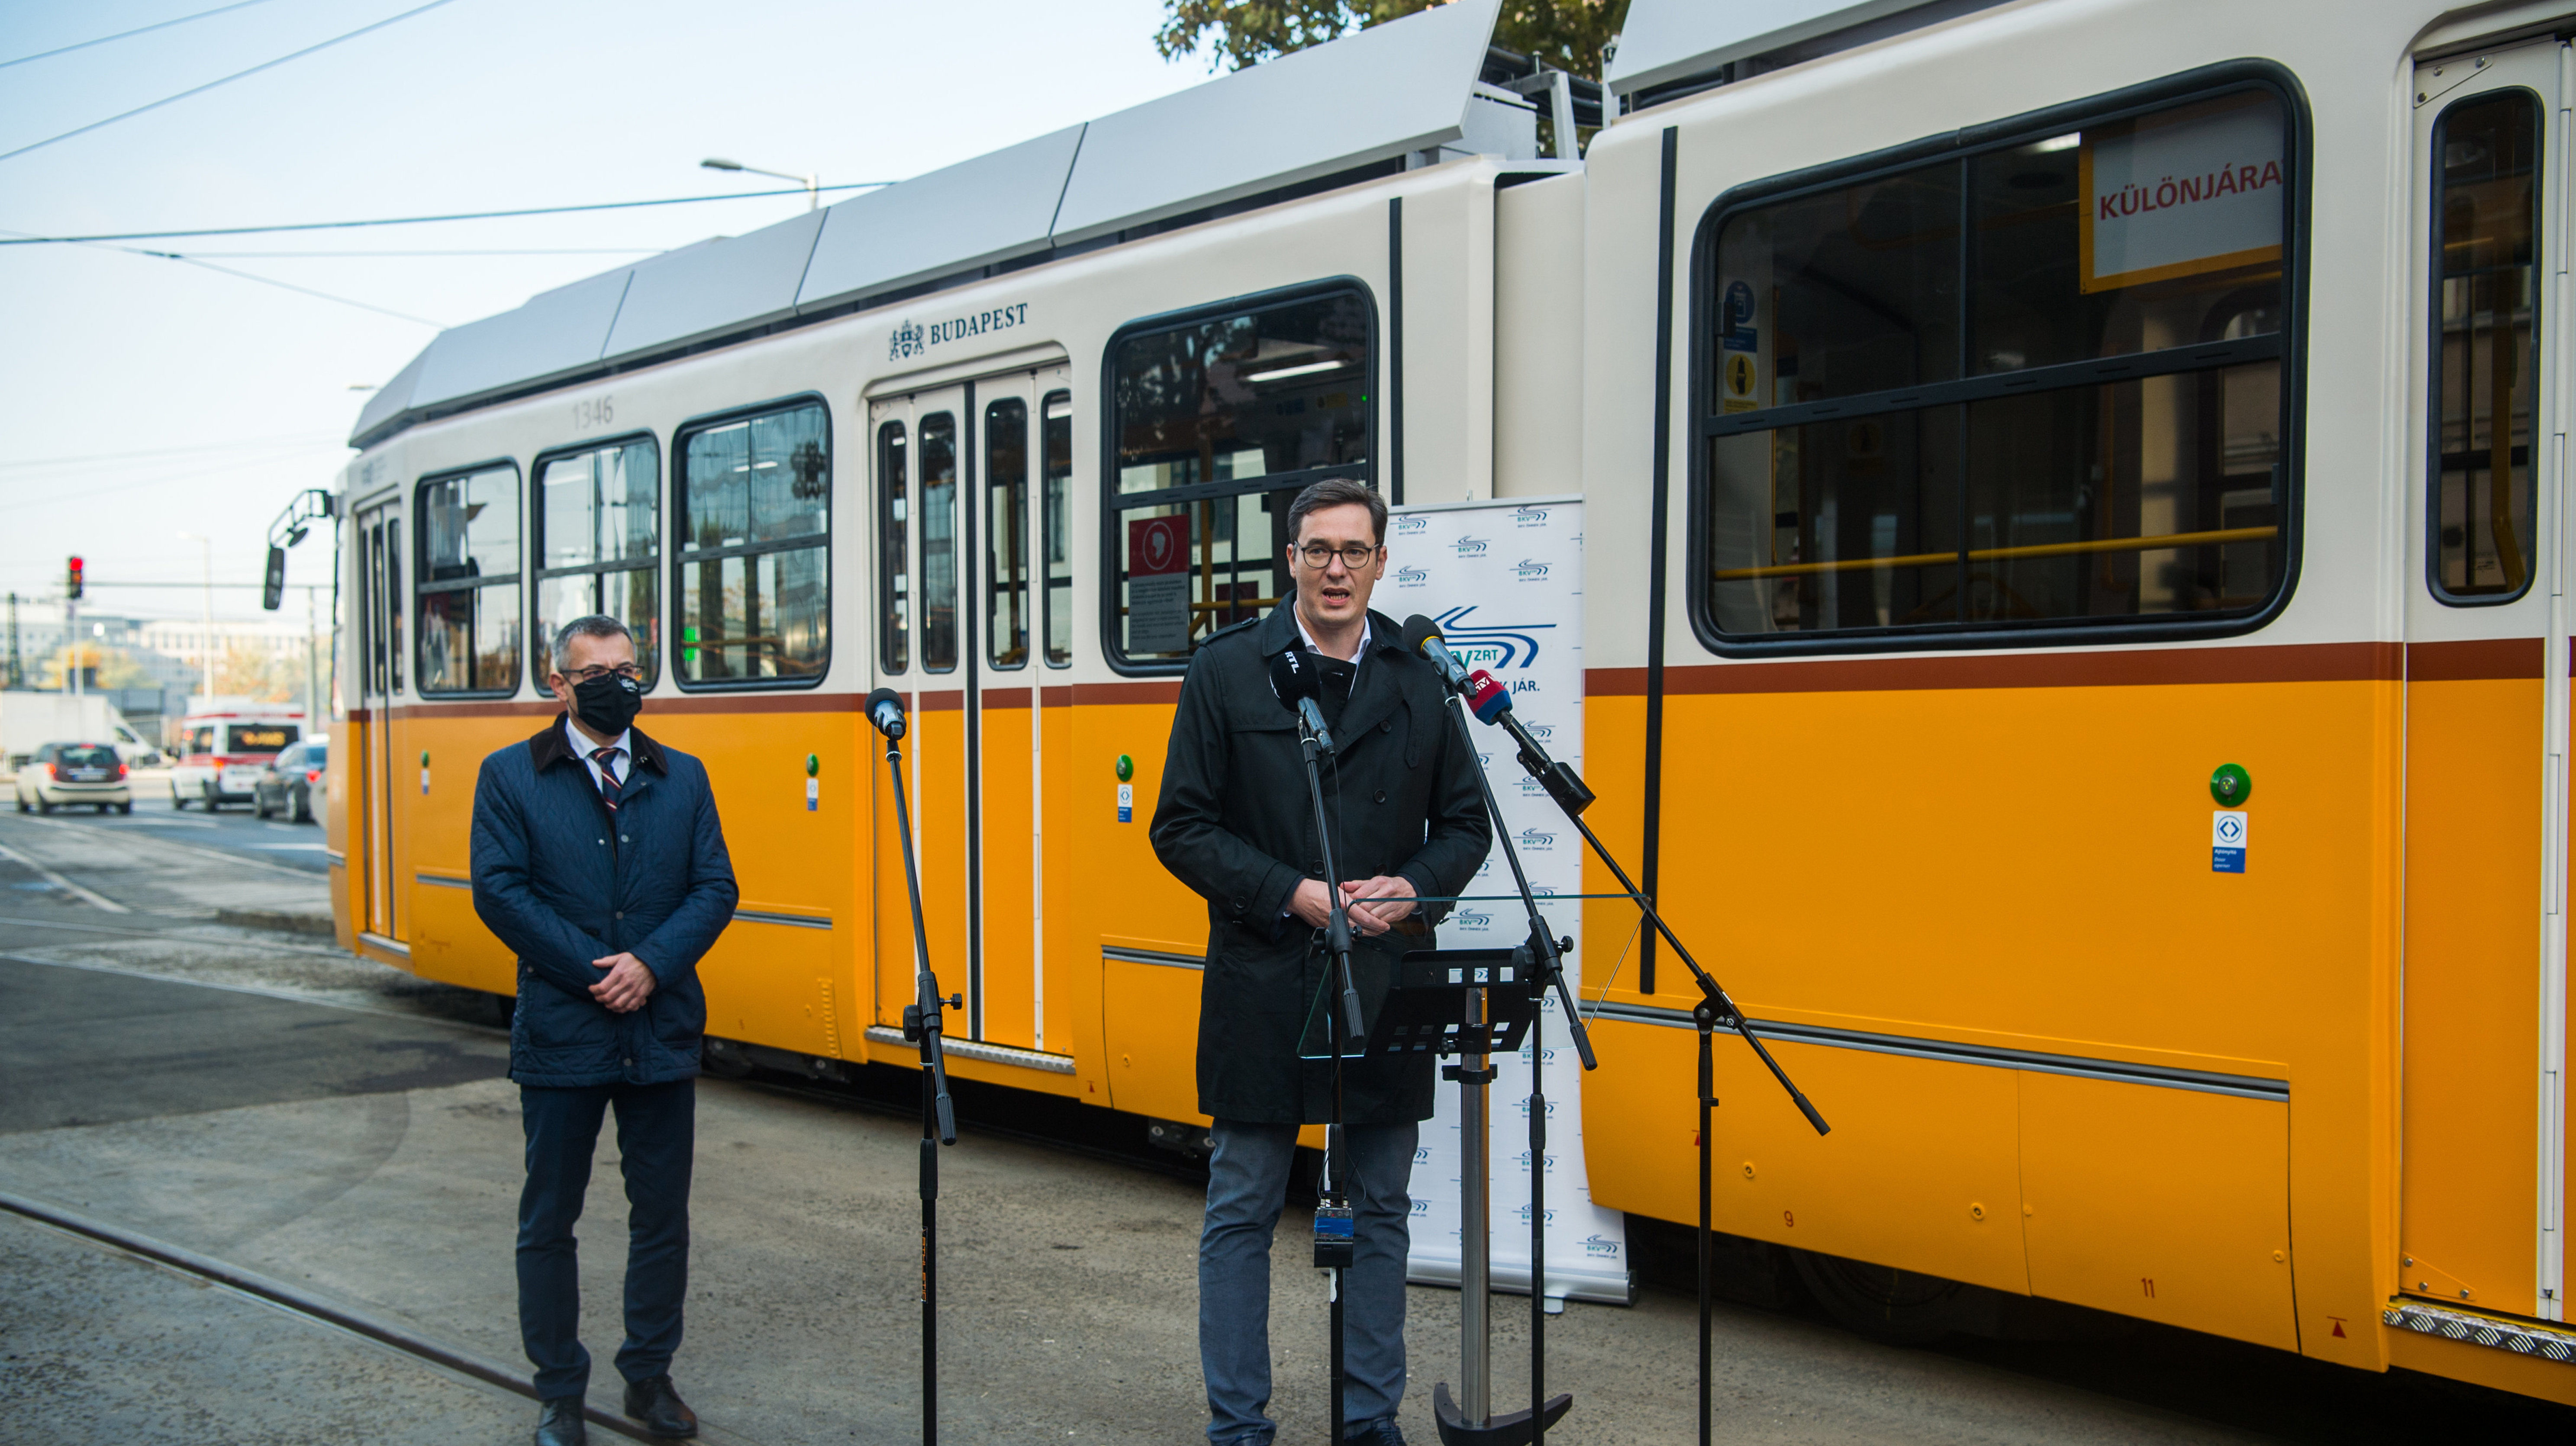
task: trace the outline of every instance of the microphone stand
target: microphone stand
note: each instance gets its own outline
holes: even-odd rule
[[[1313,811],[1330,910],[1325,935],[1329,974],[1324,988],[1335,997],[1325,1011],[1327,1043],[1331,1053],[1331,1101],[1328,1127],[1326,1184],[1317,1208],[1315,1264],[1331,1273],[1329,1319],[1330,1421],[1328,1440],[1338,1444],[1345,1426],[1345,1273],[1355,1259],[1355,1224],[1347,1187],[1347,1146],[1343,1136],[1344,1039],[1365,1037],[1360,1005],[1350,971],[1351,929],[1343,898],[1321,784],[1318,759],[1323,750],[1305,710],[1299,709],[1299,741]]]
[[[1545,1049],[1543,1027],[1531,1032],[1532,1082],[1527,1104],[1530,1190],[1531,1404],[1527,1410],[1496,1419],[1486,1415],[1484,1341],[1470,1339],[1467,1345],[1472,1362],[1462,1363],[1462,1385],[1470,1396],[1465,1408],[1475,1419],[1453,1421],[1444,1410],[1438,1420],[1443,1440],[1453,1446],[1515,1446],[1518,1442],[1543,1443],[1548,1426],[1572,1408],[1570,1393],[1551,1399],[1545,1394],[1545,1244],[1546,1102],[1543,1077]],[[1483,804],[1526,911],[1531,935],[1526,946],[1537,969],[1532,992],[1554,988],[1585,1070],[1597,1069],[1597,1061],[1564,979],[1559,941],[1550,934],[1481,764],[1471,767]],[[1482,1078],[1471,1080],[1463,1065],[1458,1078],[1476,1097],[1476,1110],[1461,1109],[1462,1128],[1484,1116],[1481,1092],[1492,1071],[1476,1071]],[[1460,698],[1452,691],[1449,710],[1458,739],[1473,760],[1477,753]],[[1490,1230],[1490,1221],[1467,1222],[1462,1198],[1462,1249],[1472,1230]],[[1461,1315],[1480,1324],[1486,1313],[1481,1304]],[[1484,1159],[1484,1150],[1465,1151],[1470,1161]],[[1446,1406],[1445,1396],[1435,1396],[1435,1407]],[[1470,1194],[1483,1197],[1482,1180]]]
[[[920,1231],[919,1270],[922,1313],[922,1442],[927,1446],[937,1441],[937,1268],[936,1243],[939,1146],[955,1144],[957,1136],[945,1070],[942,1010],[963,1007],[962,994],[942,999],[931,967],[897,733],[888,731],[885,757],[893,787],[916,947],[916,1002],[904,1008],[903,1036],[919,1044],[922,1073],[923,1130],[919,1158]]]
[[[1722,986],[1700,965],[1579,814],[1595,797],[1570,767],[1551,758],[1506,709],[1495,721],[1517,742],[1519,763],[1550,795],[1593,852],[1689,970],[1703,996],[1692,1012],[1699,1043],[1697,1076],[1699,1117],[1699,1223],[1697,1265],[1700,1443],[1709,1446],[1713,1425],[1710,1378],[1713,1331],[1712,1274],[1712,1111],[1718,1103],[1714,1093],[1713,1034],[1720,1024],[1731,1027],[1752,1048],[1820,1137],[1830,1132],[1830,1125],[1790,1079]]]

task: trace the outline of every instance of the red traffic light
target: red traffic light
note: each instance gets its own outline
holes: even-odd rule
[[[69,597],[76,599],[84,595],[84,559],[76,555],[68,558],[67,589]]]

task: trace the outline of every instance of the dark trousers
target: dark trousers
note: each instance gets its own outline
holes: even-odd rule
[[[666,1374],[681,1339],[689,1238],[688,1203],[694,1152],[694,1079],[662,1084],[553,1088],[521,1087],[526,1167],[516,1248],[520,1319],[526,1353],[536,1368],[534,1384],[541,1399],[577,1397],[586,1393],[591,1358],[578,1339],[580,1292],[575,1226],[581,1216],[603,1113],[614,1105],[628,1212],[629,1248],[624,1297],[625,1340],[616,1357],[617,1370],[630,1383]]]

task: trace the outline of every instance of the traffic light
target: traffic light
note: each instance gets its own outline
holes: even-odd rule
[[[82,557],[75,555],[68,558],[67,579],[67,596],[72,599],[80,599],[84,593],[84,561]]]

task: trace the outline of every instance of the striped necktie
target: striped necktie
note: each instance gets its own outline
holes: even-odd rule
[[[592,758],[598,769],[600,791],[607,808],[613,813],[618,809],[621,785],[616,765],[625,751],[615,747],[603,747],[593,753]]]

